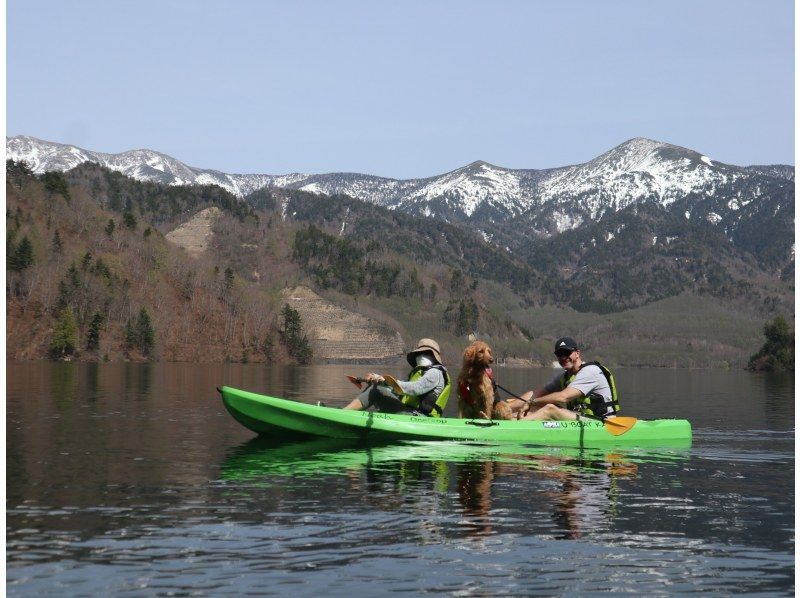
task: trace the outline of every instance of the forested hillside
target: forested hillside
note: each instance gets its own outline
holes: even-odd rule
[[[54,172],[35,178],[22,164],[7,163],[7,357],[13,359],[72,358],[104,360],[153,359],[202,361],[287,359],[279,341],[279,299],[270,289],[249,284],[241,267],[226,258],[226,252],[199,261],[187,258],[182,250],[166,242],[161,231],[187,213],[203,206],[216,205],[225,212],[220,224],[223,231],[238,228],[258,230],[258,219],[251,210],[218,188],[172,188],[139,183],[89,164],[69,173],[68,177]]]
[[[314,241],[320,246],[298,248],[305,268],[319,274],[322,260],[328,280],[317,279],[321,285],[333,285],[337,276],[362,276],[359,266],[365,264],[363,256],[393,250],[426,267],[446,266],[476,280],[490,281],[508,285],[527,306],[550,304],[570,307],[581,312],[604,313],[618,312],[688,293],[711,297],[759,313],[771,314],[791,311],[793,303],[792,256],[774,254],[775,246],[789,246],[790,225],[768,226],[772,238],[759,240],[752,225],[749,245],[755,248],[753,252],[744,251],[706,220],[690,220],[656,203],[635,205],[551,238],[530,239],[523,230],[510,231],[498,225],[482,227],[482,233],[434,219],[415,217],[342,196],[321,196],[301,191],[273,189],[260,191],[245,198],[251,205],[284,212],[288,218],[316,225],[335,237],[341,251],[334,251],[321,240]],[[758,213],[774,213],[774,207],[766,203]],[[359,255],[352,254],[348,247],[361,247]],[[303,237],[300,244],[312,242]]]
[[[490,327],[500,323],[519,338],[525,336],[507,320],[481,311],[468,291],[477,282],[464,276],[460,269],[433,268],[387,246],[334,235],[291,218],[284,219],[269,200],[251,207],[218,187],[176,187],[138,182],[88,162],[66,173],[48,173],[36,178],[23,164],[7,162],[8,357],[14,359],[71,358],[105,360],[293,361],[287,338],[281,291],[303,282],[320,289],[405,302],[411,300],[418,310],[429,309],[443,334],[459,337],[477,329],[480,318]],[[214,225],[213,251],[194,259],[165,239],[163,235],[206,207],[220,207],[223,215]],[[326,203],[316,196],[317,209]]]
[[[258,190],[243,201],[217,186],[178,187],[137,181],[88,162],[64,173],[33,174],[21,163],[7,162],[7,356],[12,359],[72,358],[101,360],[292,361],[298,355],[287,346],[283,291],[303,283],[352,311],[359,312],[399,332],[408,346],[417,335],[439,337],[451,359],[457,358],[472,333],[492,341],[499,357],[519,357],[549,363],[550,341],[564,333],[585,338],[588,345],[616,363],[664,365],[742,365],[757,348],[759,329],[767,319],[792,313],[793,279],[769,271],[787,262],[743,252],[715,228],[677,217],[659,205],[638,205],[550,239],[526,239],[524,231],[485,227],[480,231],[434,219],[416,217],[343,196],[329,196],[276,188]],[[195,258],[165,239],[166,234],[212,205],[219,209],[210,250]],[[700,322],[709,323],[716,332],[715,345],[708,345]],[[642,347],[635,355],[621,348]],[[695,328],[680,324],[697,318]]]

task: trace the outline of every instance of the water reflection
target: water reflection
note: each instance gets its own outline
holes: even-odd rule
[[[96,363],[88,363],[86,366],[86,385],[87,389],[86,398],[90,401],[95,401],[98,397],[98,392],[100,387],[99,378],[100,366]]]
[[[688,460],[688,451],[671,450],[619,452],[520,445],[496,446],[457,442],[408,442],[389,444],[365,444],[361,441],[334,439],[316,439],[304,441],[286,441],[256,438],[233,450],[220,466],[220,482],[230,490],[258,489],[271,487],[286,490],[288,478],[307,499],[314,487],[299,481],[305,478],[320,480],[324,477],[346,477],[357,493],[365,492],[374,499],[377,508],[390,510],[400,508],[435,516],[437,501],[444,496],[451,503],[456,501],[463,517],[461,529],[468,536],[480,538],[495,534],[497,526],[504,527],[509,523],[500,513],[520,509],[532,497],[516,498],[510,494],[521,488],[533,488],[530,517],[547,517],[554,523],[553,536],[560,538],[578,539],[588,532],[596,533],[605,530],[618,513],[620,479],[635,480],[642,462],[676,464]],[[452,508],[440,503],[440,514]]]
[[[69,595],[168,594],[264,594],[264,587],[303,595],[417,593],[528,595],[588,594],[634,588],[641,593],[744,592],[794,595],[794,397],[792,380],[737,372],[630,370],[621,372],[629,414],[686,417],[697,434],[690,452],[617,449],[590,451],[523,446],[492,447],[465,443],[402,443],[394,445],[361,445],[352,441],[278,442],[256,439],[225,412],[214,387],[227,385],[308,402],[345,403],[355,390],[343,375],[362,372],[353,366],[269,367],[252,364],[126,364],[26,363],[7,366],[7,586],[11,595],[53,595],[67,587]],[[552,374],[549,370],[504,370],[503,383],[513,389],[536,387]],[[380,370],[405,375],[406,365]]]
[[[138,397],[149,395],[152,385],[153,371],[156,365],[151,363],[136,364],[130,363],[126,363],[124,369],[124,387],[126,394]]]
[[[781,374],[758,374],[763,384],[763,388],[765,417],[785,420],[794,418],[794,396],[793,375],[789,373]]]
[[[464,515],[468,522],[470,535],[479,537],[489,535],[493,532],[491,517],[491,486],[495,476],[495,468],[499,465],[493,461],[476,461],[471,463],[462,463],[457,466],[457,474],[458,496]]]
[[[58,406],[63,407],[71,404],[75,398],[78,388],[76,382],[76,368],[70,363],[65,362],[55,363],[51,371],[51,381],[52,387],[60,390],[57,396]]]
[[[567,460],[572,469],[567,470],[562,467],[553,467],[548,474],[558,481],[559,487],[552,495],[553,511],[552,517],[564,531],[558,537],[572,539],[580,539],[587,531],[596,532],[607,530],[619,511],[619,493],[618,482],[619,478],[636,478],[639,465],[617,454],[607,454],[602,457],[596,456],[587,458],[581,457]]]

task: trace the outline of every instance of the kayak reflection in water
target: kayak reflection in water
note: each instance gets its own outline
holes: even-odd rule
[[[383,375],[368,373],[364,380],[369,384],[366,388],[343,409],[362,410],[373,407],[379,411],[389,413],[406,413],[436,417],[440,417],[448,400],[450,391],[450,379],[446,369],[443,365],[440,347],[434,339],[422,338],[414,349],[405,356],[412,368],[406,381],[387,380]]]
[[[618,514],[620,491],[618,485],[619,478],[634,478],[638,475],[636,463],[627,462],[621,455],[608,454],[603,459],[570,459],[561,463],[574,467],[572,471],[561,469],[549,473],[552,479],[560,481],[560,488],[551,493],[553,504],[552,518],[563,530],[563,539],[579,539],[588,534],[605,531]]]
[[[466,522],[465,530],[468,536],[478,539],[495,534],[495,522],[503,526],[503,516],[492,510],[492,489],[497,480],[502,487],[521,477],[532,477],[538,480],[535,484],[541,494],[531,508],[540,522],[546,516],[556,525],[554,532],[557,538],[578,539],[590,534],[607,530],[618,513],[620,478],[636,478],[638,470],[636,464],[625,459],[623,455],[613,453],[588,455],[581,452],[575,457],[543,454],[528,455],[522,454],[516,455],[512,453],[502,455],[517,462],[511,463],[477,459],[456,464],[458,496]]]

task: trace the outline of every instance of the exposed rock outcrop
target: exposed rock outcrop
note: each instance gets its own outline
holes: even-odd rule
[[[357,313],[346,310],[322,298],[307,287],[299,286],[293,289],[284,291],[284,298],[291,307],[299,312],[303,322],[303,326],[313,350],[315,360],[340,361],[390,361],[403,355],[404,351],[404,343],[400,334],[383,324]]]
[[[188,221],[165,235],[166,239],[175,244],[184,248],[191,256],[198,256],[203,254],[208,248],[213,236],[212,226],[222,212],[218,207],[212,206],[199,212]]]

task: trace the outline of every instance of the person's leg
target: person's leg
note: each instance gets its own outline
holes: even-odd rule
[[[363,391],[343,409],[349,409],[362,410],[373,407],[379,411],[387,413],[396,413],[408,411],[412,411],[395,396],[388,387],[379,385],[371,385]]]
[[[529,402],[533,397],[533,391],[527,391],[518,398],[513,397],[506,399],[506,401],[511,409],[512,413],[517,414],[527,406]]]
[[[349,410],[364,410],[370,406],[370,401],[369,397],[372,390],[376,388],[374,385],[369,385],[347,405],[342,409]]]
[[[573,411],[559,407],[554,404],[546,404],[537,410],[530,413],[521,419],[527,420],[546,421],[575,421],[578,415]]]
[[[369,395],[370,406],[375,408],[377,411],[385,413],[394,413],[410,412],[414,411],[407,406],[393,393],[389,387],[380,385],[376,385],[373,390]]]
[[[365,408],[364,404],[360,401],[359,395],[350,402],[350,403],[343,407],[343,409],[348,410],[362,410]]]

